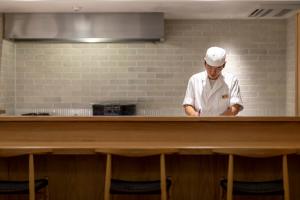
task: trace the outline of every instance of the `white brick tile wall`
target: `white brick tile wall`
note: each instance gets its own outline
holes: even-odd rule
[[[6,114],[14,114],[15,108],[15,73],[16,75],[15,68],[15,44],[11,42],[3,41],[3,17],[1,13],[0,14],[0,109],[2,109],[6,110]]]
[[[296,17],[294,16],[287,20],[287,52],[286,67],[287,65],[286,79],[287,83],[286,88],[286,109],[287,115],[295,115],[295,79],[296,59]]]
[[[293,89],[294,79],[289,77],[294,73],[293,62],[293,19],[287,20],[166,20],[166,41],[162,43],[78,44],[36,43],[16,43],[16,112],[20,113],[33,110],[50,111],[56,114],[90,114],[91,103],[102,102],[132,102],[138,104],[138,113],[154,115],[183,115],[182,102],[189,77],[193,74],[203,70],[203,57],[207,48],[211,46],[222,46],[228,50],[228,63],[225,70],[234,73],[240,80],[242,93],[245,104],[245,108],[241,115],[292,115],[294,94]]]
[[[6,114],[14,114],[15,108],[15,78],[16,74],[15,67],[15,44],[11,42],[5,41],[1,39],[0,40],[0,48],[1,46],[0,55],[0,108],[6,110]]]

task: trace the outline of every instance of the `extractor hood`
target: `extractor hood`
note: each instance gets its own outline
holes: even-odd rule
[[[116,42],[139,41],[163,41],[164,37],[164,18],[163,13],[29,13],[11,13],[9,14],[5,14],[5,19],[4,38],[12,40],[20,40],[24,41],[29,40],[60,41],[83,42]]]

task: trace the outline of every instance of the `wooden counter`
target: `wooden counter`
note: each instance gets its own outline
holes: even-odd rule
[[[294,150],[300,149],[300,118],[294,117],[206,117],[200,118],[180,117],[47,117],[18,117],[1,116],[0,121],[0,156],[18,155],[20,151],[24,154],[33,150],[42,152],[50,149],[52,154],[37,156],[35,161],[37,177],[47,176],[49,180],[49,188],[51,199],[60,200],[103,199],[105,166],[105,154],[95,154],[95,149],[159,149],[178,150],[181,154],[166,155],[166,161],[167,175],[172,177],[174,184],[172,188],[172,199],[177,200],[186,199],[195,200],[199,199],[214,200],[219,198],[219,180],[227,174],[227,155],[211,154],[212,150],[226,149],[235,150],[245,149],[243,150],[269,149],[273,151],[279,151],[287,149]],[[157,156],[137,159],[114,156],[113,161],[113,177],[122,179],[143,180],[152,180],[159,177],[159,160]],[[258,177],[262,180],[267,179],[280,178],[281,164],[280,158],[274,158],[257,160],[241,158],[237,158],[235,175],[244,180],[252,180]],[[27,156],[0,158],[0,178],[26,179],[28,175],[26,170],[27,162]],[[298,188],[300,181],[299,167],[300,163],[300,155],[289,155],[289,162],[291,193],[291,200],[300,199],[300,192]],[[128,197],[123,199],[151,199],[138,197]],[[89,155],[56,155],[58,154],[91,154]]]
[[[129,149],[177,149],[186,150],[230,148],[257,149],[300,149],[300,117],[203,117],[199,118],[187,117],[147,117],[143,116],[127,117],[28,117],[4,116],[0,118],[0,149],[23,149],[30,148],[41,149],[45,148],[58,149],[88,149],[103,148],[118,149],[122,148]]]

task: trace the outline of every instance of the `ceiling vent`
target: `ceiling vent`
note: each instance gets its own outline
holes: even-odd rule
[[[276,5],[262,5],[258,8],[256,8],[250,12],[251,13],[247,16],[250,18],[285,18],[290,16],[294,13],[293,12],[300,8],[300,4],[291,4],[287,5],[281,4],[283,5],[278,4]]]

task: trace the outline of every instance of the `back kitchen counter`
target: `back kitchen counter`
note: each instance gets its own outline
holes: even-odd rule
[[[184,151],[190,151],[218,149],[222,148],[229,149],[239,148],[248,149],[300,149],[300,117],[203,117],[199,118],[183,117],[152,117],[148,116],[122,117],[60,117],[54,116],[32,117],[2,116],[0,119],[0,149],[26,149],[30,148],[39,149],[47,148],[56,149],[78,149],[85,150],[102,148],[119,149],[178,149]]]

